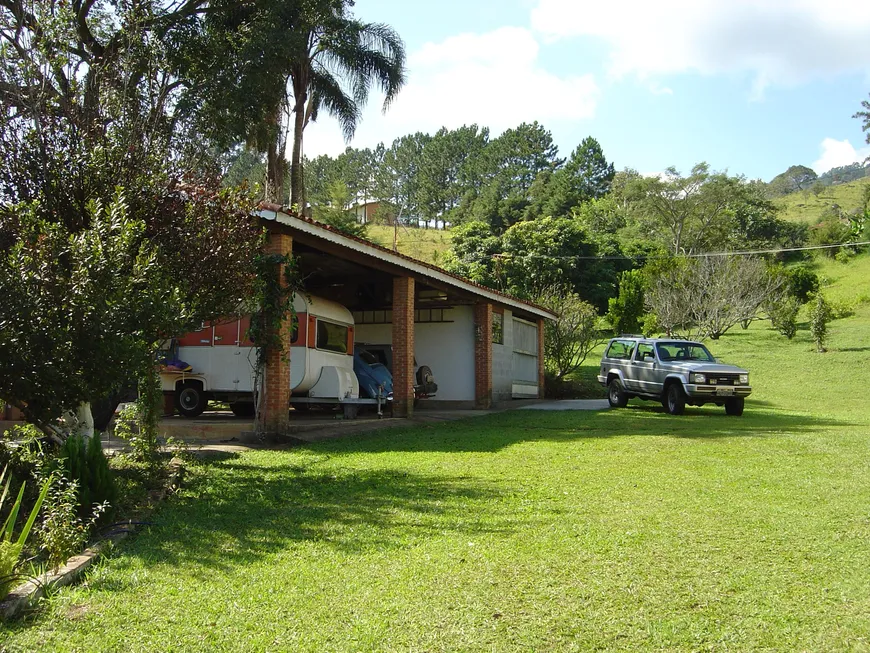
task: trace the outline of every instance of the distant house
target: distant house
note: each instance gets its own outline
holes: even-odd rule
[[[373,222],[381,206],[381,201],[363,200],[353,206],[352,209],[358,222],[365,224]]]

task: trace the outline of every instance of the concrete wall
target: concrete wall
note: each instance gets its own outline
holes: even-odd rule
[[[439,388],[434,400],[439,401],[474,401],[474,334],[473,315],[471,307],[464,306],[445,310],[444,318],[453,322],[437,323],[418,323],[415,327],[415,355],[418,365],[426,365],[431,368],[436,382]],[[391,343],[392,333],[392,326],[388,324],[371,325],[359,324],[355,327],[355,341],[376,344]]]
[[[514,376],[513,366],[513,328],[511,311],[504,309],[502,329],[503,333],[503,344],[492,343],[493,375],[493,401],[498,402],[503,402],[511,399]]]

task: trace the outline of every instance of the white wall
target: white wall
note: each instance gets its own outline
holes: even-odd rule
[[[510,400],[512,395],[512,386],[514,378],[513,363],[513,327],[512,312],[505,308],[503,318],[503,344],[492,343],[493,373],[493,400],[498,402]]]
[[[434,399],[445,401],[473,401],[475,388],[474,369],[474,329],[472,307],[462,306],[444,311],[444,319],[453,321],[442,323],[419,323],[415,325],[415,355],[418,365],[426,365],[431,368],[439,390]],[[392,324],[369,325],[359,323],[355,328],[355,341],[375,344],[392,343]]]

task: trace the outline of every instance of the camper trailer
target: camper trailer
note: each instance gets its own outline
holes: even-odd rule
[[[249,416],[254,414],[254,374],[257,351],[253,343],[246,339],[250,317],[219,320],[205,324],[198,330],[174,339],[161,378],[164,394],[172,394],[179,413],[186,417],[196,417],[204,411],[210,400],[227,401],[236,415]],[[354,369],[354,322],[351,312],[338,303],[300,293],[293,299],[297,320],[295,324],[291,344],[291,404],[301,411],[313,406],[357,406],[362,403],[380,404],[388,398],[359,399],[359,384]]]

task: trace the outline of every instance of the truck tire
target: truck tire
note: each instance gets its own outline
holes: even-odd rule
[[[189,382],[176,387],[175,400],[176,407],[181,415],[187,418],[194,418],[199,416],[206,409],[208,402],[201,384],[194,382]]]
[[[665,393],[664,404],[665,408],[670,415],[680,415],[684,413],[686,401],[686,396],[683,390],[682,385],[678,382],[672,382],[667,388]]]
[[[725,404],[725,409],[726,415],[735,416],[742,416],[744,409],[744,397],[736,397],[732,398],[726,399]]]
[[[628,396],[618,378],[614,377],[610,381],[607,386],[608,390],[608,401],[610,406],[614,408],[624,408],[628,402]]]

